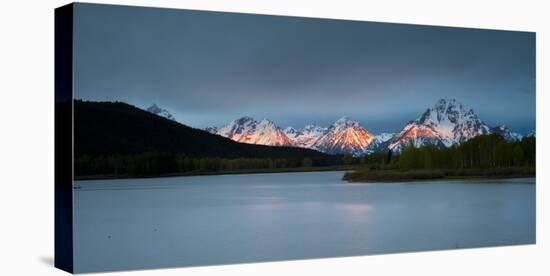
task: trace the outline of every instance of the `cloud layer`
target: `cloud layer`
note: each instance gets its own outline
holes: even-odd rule
[[[535,34],[531,33],[333,20],[176,10],[77,4],[75,27],[75,81],[76,97],[91,100],[120,100],[142,107],[155,103],[169,110],[181,121],[194,126],[220,125],[239,116],[268,117],[283,126],[291,125],[298,127],[311,122],[325,125],[344,115],[360,121],[373,132],[398,130],[407,120],[414,119],[440,98],[456,98],[473,109],[489,124],[506,124],[519,132],[535,128]]]

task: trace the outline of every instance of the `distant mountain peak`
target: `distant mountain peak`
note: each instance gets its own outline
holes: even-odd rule
[[[441,98],[436,102],[435,107],[439,107],[454,106],[456,105],[461,106],[463,105],[454,98]]]
[[[239,118],[234,121],[235,122],[239,124],[243,124],[249,122],[254,122],[254,119],[252,117],[248,116],[244,116]]]
[[[154,103],[145,110],[151,113],[171,120],[176,121],[175,117],[167,110],[158,106],[158,105]]]
[[[360,123],[352,120],[345,115],[333,123],[324,134],[315,143],[312,147],[326,153],[341,154],[350,153],[354,155],[360,155],[366,153],[368,146],[374,139],[373,135],[360,125]]]
[[[455,99],[440,99],[432,108],[428,108],[416,121],[423,124],[434,124],[441,123],[447,121],[451,123],[450,125],[448,124],[449,127],[461,122],[458,122],[462,119],[469,120],[479,120],[473,109],[466,107]]]
[[[270,125],[274,125],[276,124],[272,121],[268,119],[264,118],[258,123],[263,124]]]
[[[356,124],[357,122],[352,120],[351,118],[347,116],[344,116],[335,121],[333,125],[345,125]]]
[[[351,121],[351,119],[347,116],[343,116],[341,117],[335,121],[335,124],[339,124],[349,122],[347,121]]]
[[[472,111],[472,109],[470,108],[465,107],[462,103],[453,98],[441,98],[443,99],[439,99],[433,107],[433,109],[443,112],[460,111],[466,113]]]
[[[461,143],[473,137],[484,134],[488,134],[492,132],[490,127],[481,121],[472,109],[465,106],[455,99],[441,99],[437,101],[433,107],[429,108],[417,119],[408,123],[399,134],[398,133],[389,146],[390,150],[400,151],[408,145],[413,145],[418,147],[429,145],[443,146],[447,147],[459,143]]]
[[[259,122],[248,116],[243,116],[218,129],[217,134],[242,143],[267,145],[274,146],[292,146],[294,145],[284,132],[273,122],[265,118],[259,121]]]
[[[246,116],[243,116],[237,119],[237,120],[248,121],[253,120],[255,119],[250,116],[244,115]]]
[[[360,123],[357,121],[355,121],[350,118],[346,116],[343,116],[332,124],[329,128],[329,129],[333,128],[339,130],[341,130],[352,127],[353,128],[362,128]]]
[[[293,142],[295,146],[307,148],[312,148],[313,144],[327,131],[327,128],[321,127],[317,125],[313,124],[309,124],[300,129],[297,129],[290,127],[285,128],[284,132]]]

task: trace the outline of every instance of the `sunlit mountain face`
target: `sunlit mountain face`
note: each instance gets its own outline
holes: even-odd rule
[[[406,147],[411,145],[417,147],[427,146],[446,147],[462,143],[479,135],[496,133],[508,141],[520,140],[524,137],[535,136],[534,132],[524,135],[513,132],[505,126],[491,127],[484,123],[471,108],[465,106],[455,99],[440,99],[435,105],[423,112],[418,119],[408,122],[398,133],[383,133],[376,135],[372,134],[358,122],[344,116],[327,127],[309,124],[301,128],[287,127],[283,129],[272,121],[264,118],[258,121],[251,117],[246,116],[235,120],[222,127],[208,127],[203,130],[243,143],[273,146],[286,146],[312,149],[331,154],[350,154],[357,156],[378,152],[392,151],[398,153]],[[169,118],[173,119],[169,112],[155,105],[147,111]]]
[[[314,149],[327,153],[336,154],[347,154],[360,155],[366,153],[369,145],[374,139],[374,136],[357,122],[343,116],[328,128],[310,124],[300,129],[288,127],[283,130],[272,122],[266,119],[264,119],[259,122],[250,117],[242,117],[220,128],[211,127],[204,130],[232,139],[239,142],[278,146],[290,146]]]
[[[352,120],[346,117],[342,117],[329,127],[325,134],[318,139],[313,145],[312,147],[326,153],[335,154],[347,154],[360,155],[366,153],[368,147],[374,138],[372,134],[359,124],[361,123]]]
[[[241,143],[256,144],[274,146],[295,146],[292,140],[277,126],[271,121],[267,119],[263,119],[259,122],[250,117],[243,117],[229,123],[225,126],[217,129],[216,133],[220,135]],[[211,128],[209,132],[213,132]]]

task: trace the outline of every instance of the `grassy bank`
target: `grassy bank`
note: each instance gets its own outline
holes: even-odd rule
[[[125,175],[121,174],[117,175],[95,175],[75,176],[75,180],[89,180],[112,179],[144,178],[170,177],[187,176],[215,175],[238,174],[246,174],[269,173],[301,172],[308,172],[331,171],[347,171],[351,170],[356,169],[356,166],[348,165],[341,165],[339,166],[331,166],[309,167],[283,168],[261,169],[233,170],[208,172],[194,171],[182,173],[165,174],[157,175],[142,175],[138,176],[132,175]]]
[[[508,168],[472,169],[462,169],[446,170],[442,169],[438,170],[410,170],[406,171],[394,169],[395,170],[378,170],[360,169],[345,173],[343,179],[350,182],[391,182],[412,181],[425,180],[448,179],[481,179],[502,178],[535,177],[535,167],[510,167]]]

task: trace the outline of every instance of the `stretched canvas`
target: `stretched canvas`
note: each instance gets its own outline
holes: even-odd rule
[[[55,266],[74,273],[245,263],[528,244],[535,244],[536,133],[535,128],[535,32],[478,29],[171,9],[75,3],[56,9],[55,16],[55,129]]]

